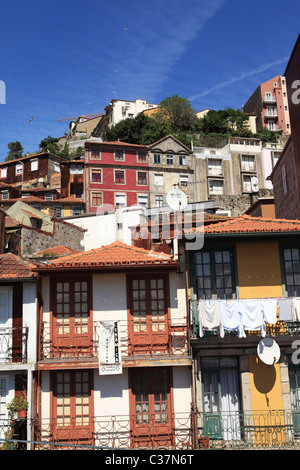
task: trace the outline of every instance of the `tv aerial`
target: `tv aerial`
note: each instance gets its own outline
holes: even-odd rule
[[[280,350],[279,346],[274,339],[267,337],[262,339],[261,339],[257,347],[257,352],[258,356],[262,362],[268,365],[273,365],[279,361],[280,355]]]

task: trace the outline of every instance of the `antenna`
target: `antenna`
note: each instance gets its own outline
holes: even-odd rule
[[[275,341],[274,339],[268,337],[260,340],[257,347],[257,352],[258,356],[262,362],[268,365],[273,365],[279,361],[280,355],[280,350],[279,346]]]

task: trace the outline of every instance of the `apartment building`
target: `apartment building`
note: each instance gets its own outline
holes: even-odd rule
[[[256,128],[258,129],[264,127],[273,131],[280,131],[284,134],[290,134],[291,130],[290,123],[288,98],[287,94],[286,79],[284,76],[279,75],[259,85],[255,91],[244,105],[243,108],[243,112],[250,114],[254,114],[256,117]]]
[[[169,191],[175,187],[180,187],[185,193],[189,202],[195,202],[195,189],[192,150],[187,147],[172,135],[169,135],[148,146],[149,158],[149,179],[150,201],[151,207],[160,207],[166,204],[166,196]]]
[[[148,205],[149,201],[149,168],[147,150],[146,146],[138,145],[122,142],[102,142],[90,140],[85,144],[85,191],[86,211],[90,213],[97,213],[97,208],[103,205],[107,207],[114,208],[136,205]]]

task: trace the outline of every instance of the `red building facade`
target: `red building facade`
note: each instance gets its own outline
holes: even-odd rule
[[[109,205],[116,208],[122,206],[131,206],[136,204],[143,205],[148,205],[149,197],[149,174],[148,151],[146,146],[132,144],[121,142],[87,142],[85,150],[85,196],[88,213],[96,212],[98,207],[102,205]]]

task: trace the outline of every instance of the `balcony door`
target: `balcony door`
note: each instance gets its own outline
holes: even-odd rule
[[[137,354],[164,353],[169,352],[170,343],[169,328],[169,308],[168,277],[165,275],[154,275],[144,276],[139,275],[128,277],[128,294],[129,316],[129,354]]]
[[[156,368],[139,368],[131,370],[130,377],[130,393],[131,426],[133,439],[132,446],[145,448],[166,447],[172,447],[174,444],[174,436],[172,430],[174,428],[172,408],[171,385],[171,368],[158,367]]]
[[[52,431],[52,439],[56,442],[64,442],[68,444],[76,444],[93,445],[93,396],[92,392],[93,388],[93,376],[92,371],[71,370],[73,371],[53,371],[51,376],[52,404],[52,417],[51,421]]]
[[[93,349],[91,317],[91,283],[90,278],[74,278],[69,280],[65,279],[57,279],[52,282],[52,310],[53,314],[52,331],[52,341],[53,355],[58,356],[93,356]]]
[[[4,287],[0,287],[0,362],[5,362],[8,352],[12,349],[12,325],[12,308],[13,296],[12,287],[6,287],[2,286]]]

